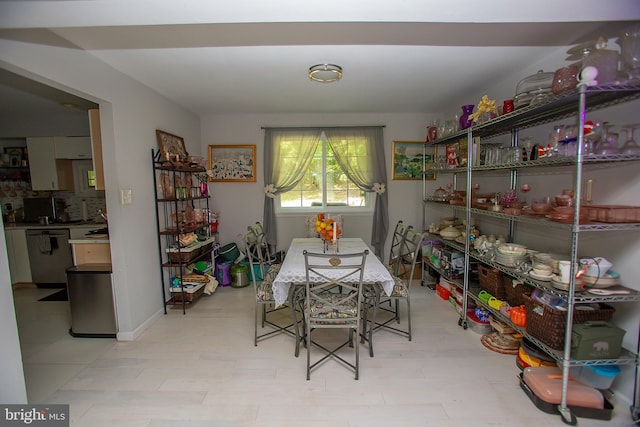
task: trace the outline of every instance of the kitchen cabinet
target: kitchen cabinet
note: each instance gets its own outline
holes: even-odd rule
[[[187,305],[192,304],[203,294],[207,276],[194,277],[192,274],[188,279],[185,271],[187,266],[201,260],[214,263],[217,246],[216,237],[211,235],[208,191],[203,193],[197,176],[206,173],[204,167],[166,162],[161,159],[160,153],[155,153],[152,149],[152,160],[154,175],[158,244],[161,264],[162,294],[166,314],[168,305],[181,305],[184,314]]]
[[[479,297],[479,289],[468,273],[471,262],[480,262],[524,283],[565,300],[567,313],[591,303],[640,302],[640,292],[622,286],[623,294],[597,295],[582,289],[576,278],[580,236],[592,232],[611,234],[619,239],[627,233],[640,233],[640,223],[629,222],[625,223],[578,221],[586,208],[579,203],[582,198],[582,173],[587,168],[614,168],[640,161],[640,156],[631,154],[607,154],[597,155],[584,153],[584,136],[581,130],[576,141],[577,153],[571,156],[554,156],[525,161],[513,158],[510,162],[486,164],[478,160],[462,168],[442,169],[437,172],[451,174],[453,189],[466,192],[465,205],[448,207],[466,218],[466,236],[470,235],[472,214],[482,228],[482,221],[504,224],[508,241],[518,243],[520,224],[540,232],[537,239],[544,239],[542,230],[554,229],[554,238],[570,240],[570,282],[565,288],[554,287],[552,282],[536,280],[521,270],[500,264],[496,258],[477,252],[466,238],[461,242],[443,240],[446,246],[465,254],[465,273],[462,279],[452,280],[463,290],[463,307],[459,324],[466,328],[467,297],[471,297],[477,304],[486,308],[497,318],[520,332],[555,359],[562,368],[562,398],[557,410],[567,424],[576,424],[575,416],[568,407],[566,393],[570,366],[592,365],[638,365],[638,349],[623,349],[622,355],[616,359],[577,360],[571,358],[571,348],[574,314],[566,315],[562,349],[548,345],[540,336],[533,336],[529,328],[520,327]],[[519,130],[577,116],[577,129],[584,129],[586,112],[640,98],[640,85],[629,84],[618,86],[583,86],[561,95],[551,95],[544,101],[533,106],[528,106],[490,121],[453,134],[435,141],[434,145],[441,146],[466,140],[469,159],[477,159],[474,151],[493,138],[503,135],[510,135],[510,146],[520,153],[524,144],[519,145]],[[556,221],[538,216],[517,216],[481,209],[473,204],[473,191],[472,180],[488,172],[492,179],[503,179],[510,189],[518,191],[519,172],[529,171],[548,176],[550,188],[557,187],[553,171],[572,170],[574,184],[572,189],[576,202],[572,221]],[[429,198],[423,189],[423,219],[430,207],[443,206],[442,201]],[[633,418],[637,419],[639,409],[637,400],[631,409]],[[465,190],[457,188],[458,181],[465,181]],[[639,396],[637,377],[633,396]]]
[[[70,160],[88,159],[92,159],[92,154],[91,137],[53,137],[53,141],[55,157],[57,159],[72,159]]]
[[[32,279],[25,230],[23,229],[13,229],[6,227],[5,232],[6,242],[11,280],[11,284],[20,283],[31,283]]]
[[[95,178],[91,181],[90,175],[93,171],[94,177],[95,177],[93,162],[90,160],[74,160],[73,163],[74,185],[75,194],[79,196],[96,196],[96,190],[94,185],[91,185],[92,182],[95,183]]]
[[[56,159],[54,146],[53,137],[33,137],[27,139],[27,146],[29,158],[29,168],[31,179],[31,186],[33,191],[68,190],[73,190],[73,178],[72,159]]]
[[[88,111],[89,117],[90,133],[92,149],[92,156],[95,180],[95,190],[105,190],[103,159],[101,130],[99,109],[93,109]]]

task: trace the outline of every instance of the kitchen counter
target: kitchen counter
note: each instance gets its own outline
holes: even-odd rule
[[[5,223],[5,228],[8,229],[24,230],[31,229],[68,229],[79,228],[94,229],[106,227],[106,223],[99,223],[91,221],[77,221],[79,222],[55,223],[45,225],[37,223]]]
[[[80,266],[90,264],[102,263],[111,264],[110,244],[109,239],[103,235],[95,235],[101,237],[91,237],[73,238],[68,241],[72,245],[73,262],[74,266]]]

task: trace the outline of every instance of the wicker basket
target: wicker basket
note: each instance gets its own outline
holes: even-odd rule
[[[501,300],[505,300],[505,290],[503,284],[503,274],[500,270],[486,266],[483,264],[478,264],[478,272],[480,288],[486,291],[496,298]]]
[[[193,302],[196,300],[204,293],[205,285],[201,284],[202,285],[197,286],[193,289],[185,289],[183,293],[181,288],[171,289],[171,295],[174,302],[182,302],[184,297],[184,302]]]
[[[525,301],[522,295],[531,295],[533,289],[529,286],[517,281],[506,275],[503,275],[503,285],[506,297],[506,300],[510,306],[514,307],[524,305]]]
[[[566,323],[566,312],[554,309],[546,305],[533,300],[527,295],[523,295],[526,308],[526,332],[544,343],[555,350],[562,350],[564,347],[564,343]],[[614,308],[605,304],[600,304],[601,309],[591,310],[574,310],[573,323],[582,323],[597,320],[609,321],[615,312]]]
[[[188,263],[192,260],[199,256],[201,252],[201,248],[199,247],[192,250],[184,249],[182,251],[168,252],[168,257],[170,262],[175,263]]]

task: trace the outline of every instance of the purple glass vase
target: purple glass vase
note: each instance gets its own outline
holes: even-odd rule
[[[472,104],[468,104],[470,105],[465,105],[461,106],[463,113],[459,118],[460,130],[466,129],[472,126],[473,122],[473,121],[469,119],[469,116],[473,113],[474,105]]]

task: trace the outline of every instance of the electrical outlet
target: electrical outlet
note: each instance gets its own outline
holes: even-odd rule
[[[128,205],[132,204],[132,189],[121,189],[121,204],[124,205]]]

